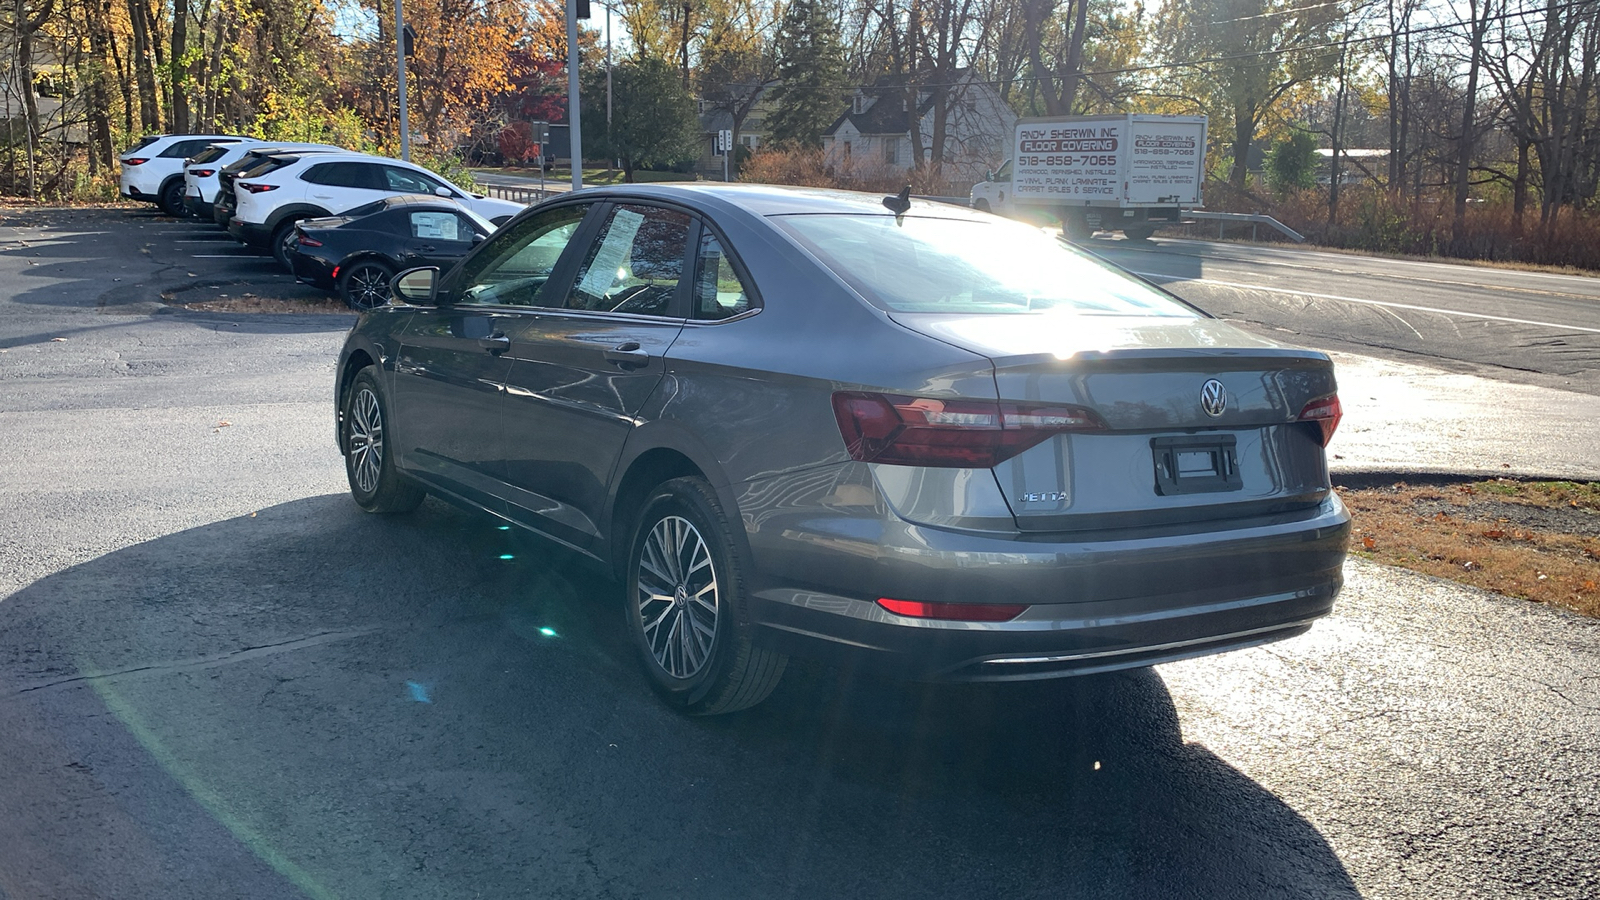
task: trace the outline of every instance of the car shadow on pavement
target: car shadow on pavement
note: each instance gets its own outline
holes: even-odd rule
[[[1172,699],[1156,671],[1024,685],[930,686],[888,682],[798,663],[766,705],[739,715],[693,720],[665,710],[646,688],[621,629],[617,586],[565,554],[431,500],[410,517],[365,516],[342,495],[289,502],[127,547],[38,580],[0,603],[0,757],[0,833],[57,836],[0,845],[0,889],[16,896],[274,896],[290,883],[307,896],[810,897],[1358,897],[1336,854],[1309,821],[1205,747],[1185,742]],[[5,882],[5,871],[34,873],[25,891]]]

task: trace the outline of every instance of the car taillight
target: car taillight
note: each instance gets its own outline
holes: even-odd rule
[[[302,232],[298,234],[298,243],[303,246],[318,247],[323,246],[323,242],[309,236]]]
[[[878,598],[877,605],[900,616],[941,620],[993,622],[1008,621],[1019,615],[1029,607],[1025,604],[975,604],[911,601],[886,598]]]
[[[204,178],[212,176],[217,171],[214,169],[190,169],[190,174],[200,178]]]
[[[1336,394],[1314,400],[1307,403],[1298,416],[1298,421],[1317,423],[1321,430],[1321,443],[1325,448],[1329,443],[1342,418],[1342,407]]]
[[[978,400],[952,400],[857,392],[836,392],[832,398],[836,418],[849,455],[858,461],[930,467],[990,468],[1060,433],[1104,431],[1105,423],[1091,410],[1071,405],[1027,405]]]
[[[122,160],[122,164],[128,166],[138,166],[143,164],[148,161],[148,158],[130,158]]]
[[[250,193],[255,194],[276,190],[279,186],[278,185],[254,183],[245,183],[241,182],[236,185]]]

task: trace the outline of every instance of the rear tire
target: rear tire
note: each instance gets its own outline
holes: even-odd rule
[[[729,520],[710,485],[698,478],[687,477],[669,480],[650,493],[635,524],[626,571],[624,609],[629,631],[651,686],[668,705],[688,714],[707,715],[733,712],[759,704],[778,685],[787,663],[787,656],[754,646],[746,608],[744,564]]]
[[[297,245],[297,239],[295,235],[295,227],[299,219],[291,219],[280,224],[273,231],[269,246],[274,257],[284,268],[292,274],[293,270],[292,256]]]
[[[180,178],[169,182],[161,188],[158,197],[158,206],[169,215],[179,218],[183,218],[187,215],[184,203],[185,184]]]
[[[1088,241],[1092,238],[1094,231],[1090,226],[1085,215],[1068,209],[1061,214],[1063,237],[1072,242]]]
[[[1152,237],[1156,230],[1156,226],[1152,225],[1140,225],[1138,226],[1133,226],[1123,229],[1123,233],[1128,240],[1135,241],[1147,241]]]
[[[388,303],[392,297],[389,286],[394,273],[390,267],[380,262],[365,260],[353,264],[340,274],[337,290],[350,308],[358,310],[368,310],[380,307]]]
[[[416,509],[426,497],[426,491],[395,469],[391,449],[386,439],[390,412],[370,366],[358,374],[346,398],[341,425],[347,475],[353,499],[364,510],[374,513],[405,513]]]

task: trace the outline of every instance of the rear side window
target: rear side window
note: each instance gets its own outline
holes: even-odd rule
[[[751,304],[749,292],[732,265],[716,236],[706,229],[702,234],[698,256],[693,318],[697,320],[718,320],[732,317],[747,311]]]
[[[311,166],[300,176],[303,181],[330,186],[360,189],[377,189],[371,165],[352,162],[330,162]]]
[[[771,217],[870,302],[889,311],[922,313],[1007,314],[1053,311],[1083,315],[1197,317],[1196,311],[1116,268],[1066,246],[1037,227],[1009,221],[862,214],[858,215],[787,215]]]
[[[124,151],[124,153],[130,153],[148,146],[161,138],[157,135],[146,135],[133,144]]]

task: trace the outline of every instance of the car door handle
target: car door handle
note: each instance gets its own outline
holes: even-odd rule
[[[497,332],[487,337],[479,338],[478,343],[484,349],[494,355],[498,355],[509,349],[511,341],[509,337],[503,333]]]
[[[420,245],[414,249],[424,252],[436,252],[437,248],[433,245]]]
[[[623,368],[638,368],[648,364],[650,357],[648,352],[642,350],[640,344],[635,341],[628,341],[605,351],[603,355],[606,360]]]

